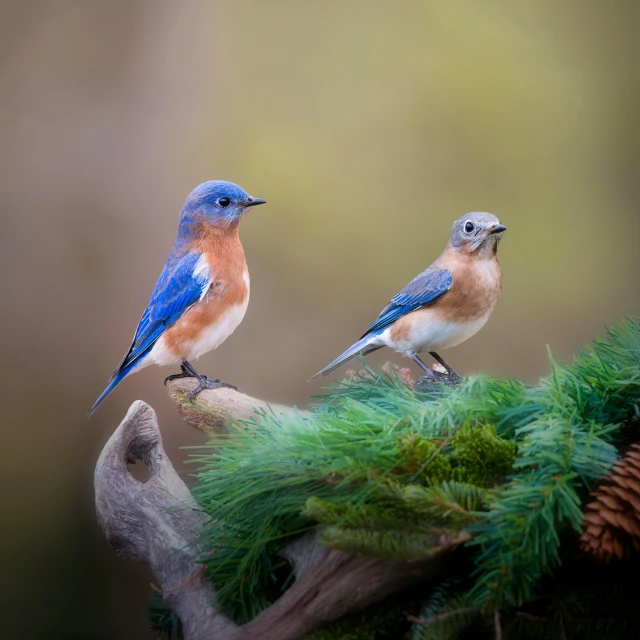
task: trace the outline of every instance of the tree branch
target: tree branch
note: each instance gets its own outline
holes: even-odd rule
[[[268,403],[228,388],[210,389],[203,390],[193,400],[188,397],[189,393],[196,388],[198,382],[189,378],[169,381],[167,385],[169,396],[177,403],[179,414],[188,423],[204,432],[217,432],[226,431],[231,424],[258,417],[257,412],[263,411],[284,414],[295,412],[302,416],[309,415],[309,412],[275,403]]]
[[[110,543],[119,555],[140,560],[150,565],[161,587],[165,602],[181,618],[186,640],[294,640],[327,623],[379,601],[394,592],[438,575],[450,549],[469,538],[466,533],[454,537],[443,534],[429,558],[414,562],[384,560],[357,556],[329,549],[316,542],[314,533],[290,542],[281,552],[293,567],[295,581],[279,600],[241,628],[220,611],[213,588],[191,557],[205,551],[196,544],[197,534],[208,518],[197,510],[195,502],[164,453],[155,412],[143,402],[135,401],[121,424],[107,443],[98,461],[95,474],[96,507],[99,521]],[[231,421],[252,417],[255,408],[270,406],[227,388],[202,392],[194,402],[185,398],[194,383],[188,380],[169,383],[172,397],[181,396],[182,412],[188,422],[206,430],[221,429]],[[150,479],[144,483],[133,479],[126,464],[139,459],[149,467]],[[270,405],[275,412],[290,412],[296,409]]]

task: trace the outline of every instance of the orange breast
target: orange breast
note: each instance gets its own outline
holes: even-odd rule
[[[203,299],[189,308],[176,323],[166,330],[163,337],[166,347],[179,359],[199,356],[193,354],[194,345],[208,341],[205,334],[210,333],[215,326],[229,321],[229,315],[237,309],[242,309],[238,322],[242,319],[248,302],[249,290],[249,280],[245,255],[236,228],[201,235],[198,249],[204,253],[208,261],[212,280],[209,290]],[[221,343],[235,327],[234,325],[222,338]],[[213,339],[210,349],[218,345]]]
[[[448,250],[437,263],[441,268],[445,268],[452,272],[453,280],[451,289],[431,307],[437,309],[443,320],[454,322],[467,322],[476,320],[491,312],[497,301],[502,287],[502,272],[496,257],[480,258],[473,254],[459,253],[453,250]]]

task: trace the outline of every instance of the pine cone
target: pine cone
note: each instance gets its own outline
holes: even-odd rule
[[[628,558],[632,553],[640,551],[640,442],[630,446],[626,454],[615,462],[609,475],[592,495],[595,500],[586,506],[583,524],[584,531],[580,539],[580,546],[584,552],[606,562],[616,559]]]

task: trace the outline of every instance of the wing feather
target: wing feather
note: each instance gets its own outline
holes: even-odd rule
[[[447,292],[451,287],[453,282],[451,272],[447,270],[430,267],[415,278],[398,293],[382,311],[377,319],[362,337],[366,336],[381,329],[385,328],[399,318],[422,307],[432,304]]]
[[[203,254],[191,252],[174,261],[168,261],[155,287],[148,305],[140,321],[130,348],[114,374],[148,353],[164,331],[181,317],[189,307],[199,300],[207,291],[211,281],[210,273],[204,262]]]

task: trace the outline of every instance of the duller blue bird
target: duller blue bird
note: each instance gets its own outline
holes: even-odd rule
[[[493,310],[502,289],[502,272],[497,259],[497,248],[505,228],[497,217],[489,213],[473,212],[461,217],[454,222],[448,244],[439,258],[398,293],[382,311],[377,319],[360,339],[342,354],[313,377],[325,376],[353,358],[366,355],[384,346],[389,347],[415,361],[426,373],[428,379],[452,382],[460,377],[439,355],[438,351],[457,346],[474,335],[485,325]],[[444,380],[428,367],[417,355],[426,351],[446,369],[448,377]]]
[[[198,186],[188,196],[181,211],[177,238],[137,328],[130,348],[113,373],[105,389],[90,409],[90,416],[122,380],[132,373],[152,364],[164,365],[181,364],[181,373],[168,376],[164,381],[184,377],[195,377],[199,384],[190,394],[192,398],[205,388],[235,387],[218,379],[212,380],[196,372],[190,362],[224,342],[242,321],[248,305],[250,284],[245,255],[238,234],[240,220],[250,207],[263,204],[266,200],[250,197],[240,186],[224,181],[209,181]]]

